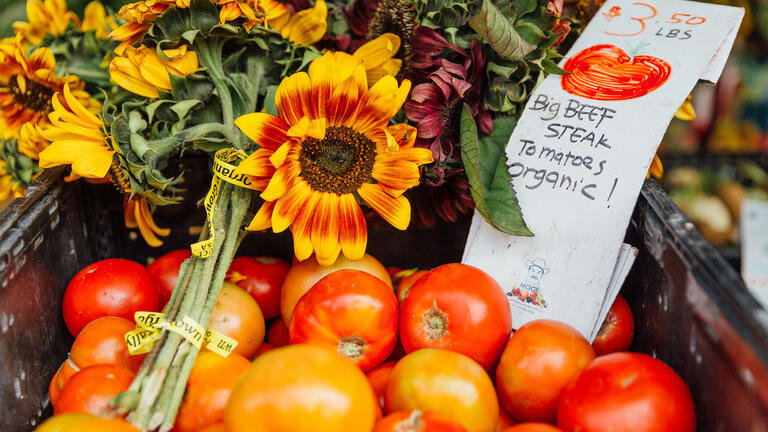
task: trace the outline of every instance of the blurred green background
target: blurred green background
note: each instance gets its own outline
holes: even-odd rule
[[[25,20],[26,16],[25,5],[26,7],[26,0],[0,0],[0,37],[7,37],[12,35],[12,23],[16,21]],[[80,16],[82,16],[82,11],[90,0],[67,0],[68,8],[74,11]],[[122,5],[128,2],[128,0],[102,0],[103,4],[115,10],[119,9]]]

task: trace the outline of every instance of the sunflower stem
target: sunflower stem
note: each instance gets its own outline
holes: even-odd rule
[[[222,111],[222,124],[232,130],[232,135],[237,136],[232,129],[234,126],[234,111],[232,95],[229,88],[223,67],[222,60],[222,50],[224,42],[222,38],[209,37],[196,40],[195,50],[202,65],[207,69],[208,74],[216,88],[221,105]],[[238,137],[230,141],[236,149],[241,149],[240,140]]]

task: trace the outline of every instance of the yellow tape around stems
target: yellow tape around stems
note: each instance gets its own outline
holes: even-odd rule
[[[164,314],[159,312],[136,312],[134,316],[137,328],[126,333],[124,337],[130,354],[135,355],[143,354],[150,351],[154,342],[160,339],[164,330],[175,332],[191,343],[199,350],[205,341],[206,348],[224,357],[228,356],[237,345],[237,341],[217,331],[210,329],[205,329],[187,315],[181,319],[171,322],[165,319]]]
[[[230,163],[235,161],[246,158],[247,154],[240,150],[236,150],[232,148],[217,151],[214,158],[213,165],[214,174],[210,188],[204,202],[209,228],[209,239],[195,243],[191,245],[191,250],[194,255],[201,258],[206,258],[211,255],[214,242],[214,232],[212,224],[216,204],[220,192],[222,180],[241,187],[251,189],[256,189],[249,177],[244,174],[235,175],[236,166]]]

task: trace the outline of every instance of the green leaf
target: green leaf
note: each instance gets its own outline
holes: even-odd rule
[[[470,27],[473,29],[487,41],[493,50],[506,59],[514,61],[523,59],[529,53],[536,48],[524,40],[509,21],[493,3],[489,0],[483,0],[481,8],[469,21]]]
[[[570,73],[560,68],[554,61],[547,59],[543,59],[540,64],[543,70],[550,74],[565,75]]]
[[[477,209],[486,221],[495,228],[508,234],[524,236],[533,236],[525,222],[508,173],[504,148],[515,123],[513,118],[501,117],[494,120],[494,131],[489,135],[478,140],[476,123],[469,109],[465,106],[462,111],[460,140],[462,161],[470,184],[470,191]]]
[[[277,89],[277,85],[272,85],[267,88],[266,98],[265,96],[264,105],[265,111],[270,114],[277,116],[278,114],[275,103],[275,97]]]
[[[529,14],[533,12],[538,8],[539,2],[536,0],[513,0],[512,5],[515,11],[518,18]]]
[[[526,22],[522,23],[515,24],[515,28],[522,38],[526,41],[533,45],[538,45],[546,38],[546,34],[539,27],[532,23]]]
[[[184,32],[181,34],[181,38],[185,39],[188,43],[192,44],[193,43],[195,38],[199,33],[200,31],[196,29],[191,29],[193,30],[188,30]]]
[[[169,108],[174,111],[178,116],[180,120],[184,118],[187,114],[190,109],[202,101],[191,99],[193,100],[186,100],[176,103]]]
[[[129,127],[132,133],[136,133],[144,130],[147,126],[147,122],[143,118],[139,112],[135,111],[131,111],[128,116],[128,121]]]

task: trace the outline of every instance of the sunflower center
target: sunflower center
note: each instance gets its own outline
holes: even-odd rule
[[[418,13],[413,3],[408,0],[381,0],[369,23],[369,27],[365,37],[370,41],[385,33],[392,33],[398,36],[401,41],[401,46],[395,56],[404,61],[397,78],[400,80],[403,74],[408,72],[413,54],[412,47],[412,40],[418,23],[417,18]]]
[[[333,126],[326,129],[325,138],[321,140],[309,138],[303,142],[299,158],[301,166],[301,175],[310,185],[314,190],[325,192],[333,192],[340,195],[354,192],[366,181],[370,178],[372,171],[376,154],[375,143],[364,135],[346,126]]]
[[[457,136],[459,129],[460,116],[463,99],[459,97],[457,97],[446,103],[442,108],[442,113],[444,128],[443,136]]]
[[[15,101],[25,108],[38,112],[47,113],[51,111],[51,100],[54,93],[52,89],[32,80],[26,80],[26,87],[24,92],[19,86],[17,75],[13,75],[9,80],[7,86],[14,97]]]

